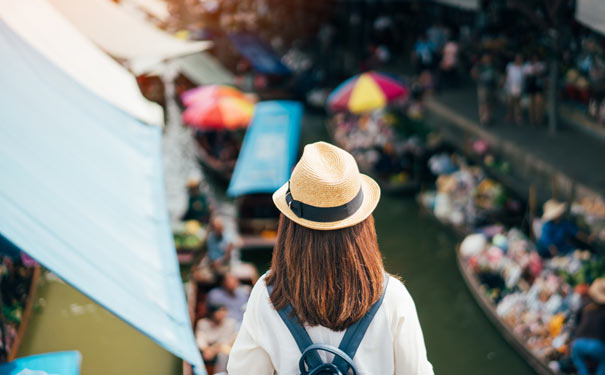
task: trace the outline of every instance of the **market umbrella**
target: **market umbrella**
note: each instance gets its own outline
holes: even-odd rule
[[[187,124],[194,127],[206,130],[217,129],[234,129],[247,126],[251,119],[254,107],[252,103],[244,99],[233,97],[223,97],[206,101],[190,107],[186,109],[182,116],[183,121]]]
[[[208,85],[204,86],[201,86],[185,91],[181,96],[183,104],[188,107],[205,101],[225,97],[234,97],[242,99],[247,99],[245,94],[236,88],[224,85]]]
[[[407,95],[408,91],[404,84],[393,77],[386,74],[375,72],[367,72],[355,76],[347,80],[340,85],[332,92],[328,98],[328,106],[331,111],[349,111],[353,113],[361,113],[377,109],[382,108],[391,100]]]

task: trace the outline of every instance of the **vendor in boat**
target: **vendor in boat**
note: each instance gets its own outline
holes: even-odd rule
[[[195,220],[201,223],[208,223],[210,212],[210,208],[207,199],[200,189],[200,179],[191,179],[187,182],[188,202],[187,210],[181,219],[184,221]]]
[[[571,346],[571,357],[579,375],[589,375],[588,361],[593,362],[596,366],[595,375],[605,375],[605,278],[599,278],[594,281],[590,287],[588,294],[590,298],[579,313],[578,319],[578,323]]]
[[[207,239],[207,256],[213,269],[216,271],[224,270],[229,264],[231,254],[233,247],[233,243],[227,239],[227,238],[224,234],[224,227],[223,220],[217,216],[213,216],[210,222]]]
[[[380,156],[377,162],[374,167],[377,174],[383,179],[388,179],[392,174],[400,172],[400,162],[395,152],[394,146],[390,143],[386,142],[380,151]]]
[[[195,336],[197,344],[202,354],[205,364],[213,367],[215,373],[225,371],[228,357],[232,345],[237,334],[237,322],[228,316],[228,310],[224,305],[216,304],[209,304],[207,309],[208,313],[208,317],[200,319],[196,326]]]
[[[542,257],[550,258],[554,256],[567,254],[577,248],[577,240],[586,243],[590,242],[590,238],[578,230],[577,226],[572,222],[564,217],[568,204],[551,199],[544,204],[543,214],[542,218],[543,222],[542,230],[537,242],[538,251]]]
[[[236,321],[239,325],[243,319],[244,310],[250,295],[250,288],[246,286],[241,285],[237,277],[232,272],[228,272],[223,275],[219,276],[219,280],[220,286],[211,290],[208,295],[207,300],[209,304],[223,305],[227,308],[228,316]]]

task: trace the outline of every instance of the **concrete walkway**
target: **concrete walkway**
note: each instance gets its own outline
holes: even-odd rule
[[[536,128],[528,124],[518,125],[504,123],[505,110],[503,105],[498,106],[494,113],[495,123],[488,127],[481,127],[478,120],[477,99],[474,88],[468,88],[446,90],[426,100],[427,117],[430,124],[442,130],[448,139],[464,149],[468,146],[470,140],[481,138],[488,141],[491,151],[511,163],[512,174],[497,176],[521,195],[526,196],[528,185],[533,182],[538,190],[540,201],[549,198],[555,189],[562,199],[569,196],[574,188],[577,196],[605,196],[605,141],[597,137],[592,137],[569,126],[562,126],[560,131],[554,135],[550,135],[546,127]]]

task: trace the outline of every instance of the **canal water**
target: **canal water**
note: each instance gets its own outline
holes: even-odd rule
[[[455,254],[456,238],[432,218],[422,214],[413,197],[396,197],[384,195],[374,214],[380,246],[388,272],[401,276],[415,301],[424,333],[429,358],[437,375],[524,375],[535,374],[531,369],[503,339],[487,319],[468,291],[457,269]],[[42,281],[38,293],[38,305],[34,313],[19,356],[51,351],[78,349],[83,355],[82,374],[180,374],[180,363],[178,359],[71,287],[51,277]],[[306,113],[303,125],[302,144],[328,139],[321,114]],[[262,253],[243,253],[243,257],[256,263],[262,268],[266,267],[270,258],[268,252]]]

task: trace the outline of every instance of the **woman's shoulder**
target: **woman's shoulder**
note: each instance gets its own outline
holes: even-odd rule
[[[410,294],[402,281],[398,278],[389,274],[389,283],[387,289],[385,293],[384,302],[388,310],[394,310],[400,314],[410,311],[410,309],[415,310],[414,302]]]
[[[248,306],[257,305],[261,302],[268,302],[269,293],[268,292],[266,282],[266,278],[268,275],[269,271],[268,271],[260,277],[252,288],[248,302]]]

